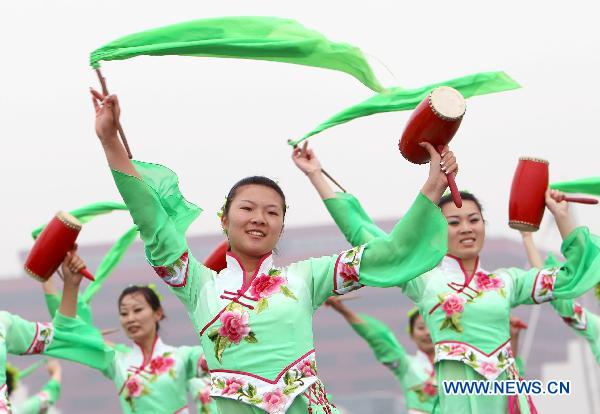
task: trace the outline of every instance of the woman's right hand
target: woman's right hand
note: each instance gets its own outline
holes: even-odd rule
[[[76,287],[78,288],[80,284],[83,277],[80,272],[86,267],[85,263],[75,252],[75,250],[71,250],[73,251],[68,252],[62,264],[62,270],[64,282],[64,285],[70,287]]]
[[[292,156],[293,161],[298,168],[308,176],[310,176],[316,172],[321,172],[321,165],[314,152],[311,148],[308,148],[308,141],[306,141],[302,147],[295,147],[293,151]]]
[[[426,182],[422,188],[421,192],[433,202],[437,204],[448,186],[448,180],[445,174],[456,174],[458,171],[458,165],[454,154],[449,150],[448,146],[444,146],[441,156],[437,151],[429,142],[421,142],[419,145],[428,151],[431,158],[430,162],[428,178]]]
[[[98,137],[104,142],[104,141],[117,138],[118,130],[118,122],[120,115],[120,106],[116,95],[103,95],[92,88],[89,89],[91,93],[96,115],[95,128]]]
[[[61,375],[62,371],[60,363],[57,360],[51,359],[47,361],[47,367],[49,375],[51,378],[59,382],[61,382]]]

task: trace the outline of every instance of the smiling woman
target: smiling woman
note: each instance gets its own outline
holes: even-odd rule
[[[186,201],[179,191],[175,174],[163,166],[130,161],[124,148],[117,138],[116,120],[120,111],[116,96],[104,96],[93,92],[96,111],[96,129],[118,188],[131,213],[146,247],[146,255],[156,272],[185,306],[205,351],[212,384],[211,394],[221,412],[242,414],[251,413],[329,414],[337,412],[318,377],[312,330],[312,314],[330,296],[341,295],[366,285],[384,287],[399,286],[435,266],[446,252],[446,222],[436,204],[447,186],[444,170],[452,174],[458,168],[453,154],[446,149],[443,160],[430,145],[427,149],[432,157],[429,176],[411,208],[388,237],[330,256],[309,259],[283,267],[274,265],[272,252],[282,232],[286,207],[284,194],[276,183],[264,177],[249,177],[238,182],[229,193],[221,222],[228,238],[227,267],[218,274],[195,260],[188,247],[184,235],[186,227],[179,224],[199,209]],[[306,164],[306,152],[299,149],[292,153],[295,163]]]

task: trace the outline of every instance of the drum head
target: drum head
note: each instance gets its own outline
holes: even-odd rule
[[[437,115],[446,120],[455,120],[461,118],[464,114],[466,110],[466,101],[460,92],[453,88],[445,86],[441,86],[433,90],[430,95],[430,107]]]
[[[77,218],[67,212],[61,211],[57,213],[56,217],[68,227],[78,231],[82,229],[82,224]]]

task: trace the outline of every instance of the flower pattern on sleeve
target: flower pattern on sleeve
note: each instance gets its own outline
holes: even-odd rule
[[[188,253],[187,251],[182,254],[180,258],[172,264],[167,266],[153,266],[154,269],[158,276],[167,284],[172,287],[181,287],[186,286],[189,261]]]
[[[555,298],[553,292],[557,275],[561,267],[556,267],[549,269],[542,269],[538,274],[535,279],[532,293],[532,297],[534,302],[539,304],[545,302],[550,301]]]
[[[587,320],[586,315],[583,307],[579,303],[575,302],[573,305],[573,314],[571,317],[563,316],[562,319],[569,325],[574,329],[579,330],[587,330]]]
[[[53,340],[54,332],[54,326],[50,323],[41,323],[37,322],[36,325],[36,331],[35,336],[28,350],[24,354],[28,355],[33,354],[39,354],[43,353]]]
[[[341,253],[338,258],[334,271],[334,285],[333,294],[342,295],[363,287],[363,285],[359,282],[360,278],[359,273],[362,254],[364,250],[364,246],[358,246]]]

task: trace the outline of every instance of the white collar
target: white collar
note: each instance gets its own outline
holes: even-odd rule
[[[425,367],[428,373],[432,372],[434,370],[434,366],[431,360],[427,354],[420,350],[417,350],[416,354],[415,355],[415,359],[421,366]]]
[[[447,254],[442,260],[439,265],[440,270],[447,272],[458,273],[464,275],[465,277],[470,276],[463,267],[461,259],[457,257]],[[481,261],[479,256],[476,262],[476,268],[473,274],[478,272],[482,272],[487,274],[488,272],[481,267]]]
[[[226,290],[233,291],[242,290],[244,287],[244,280],[245,270],[238,257],[234,254],[227,251],[226,260],[227,267],[219,275],[217,279],[217,292],[219,293]],[[261,258],[259,265],[250,279],[251,281],[257,276],[268,272],[273,266],[273,257],[272,253],[268,253]]]
[[[140,368],[146,359],[148,362],[155,358],[156,356],[161,355],[172,350],[174,348],[165,344],[158,335],[155,340],[154,344],[152,348],[151,355],[147,359],[142,349],[137,343],[134,343],[134,347],[131,356],[131,365],[140,366]]]

